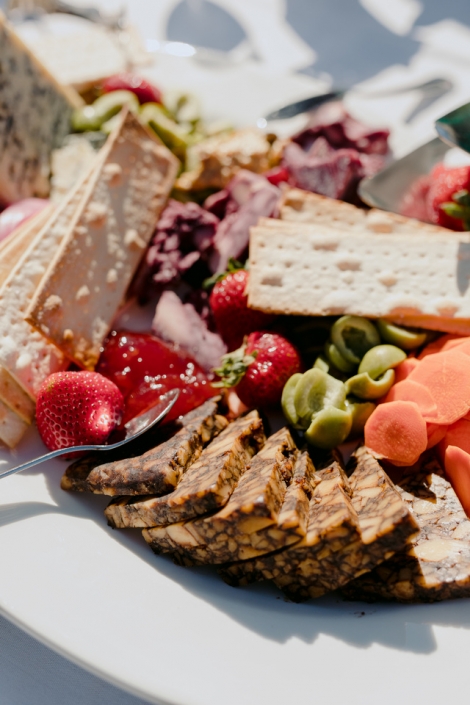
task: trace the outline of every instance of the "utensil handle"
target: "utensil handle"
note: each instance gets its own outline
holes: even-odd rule
[[[0,479],[21,472],[34,466],[63,455],[79,451],[93,451],[100,450],[100,447],[95,445],[82,446],[78,446],[59,449],[33,459],[15,467],[0,473]]]

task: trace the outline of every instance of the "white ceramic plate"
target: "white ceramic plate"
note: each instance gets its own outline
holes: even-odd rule
[[[282,705],[300,703],[367,705],[417,702],[431,705],[466,698],[469,642],[470,602],[464,601],[427,606],[371,605],[342,602],[334,596],[299,606],[288,602],[273,588],[264,585],[239,590],[228,587],[210,570],[183,569],[151,553],[138,531],[113,531],[107,527],[103,513],[105,498],[61,492],[59,483],[65,464],[57,460],[45,467],[3,480],[0,485],[0,612],[66,657],[114,683],[154,702],[181,705]],[[185,84],[197,90],[208,110],[247,124],[279,103],[306,96],[317,85],[306,77],[264,73],[254,62],[214,72],[201,66],[188,68],[179,58],[160,57],[153,73],[163,82]],[[0,469],[44,451],[33,430],[14,459],[6,452],[0,453]]]

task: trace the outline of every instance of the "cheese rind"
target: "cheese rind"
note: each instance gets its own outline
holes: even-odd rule
[[[93,369],[98,359],[101,346],[154,230],[156,223],[171,190],[177,171],[177,159],[147,131],[132,114],[123,112],[121,123],[105,145],[107,160],[97,172],[79,209],[79,213],[37,290],[26,317],[31,324],[81,367]],[[118,276],[109,276],[112,270]]]
[[[70,120],[73,108],[83,104],[76,91],[60,86],[19,38],[0,12],[0,139],[2,146],[0,157],[0,201],[7,204],[30,196],[47,196],[49,189],[50,158],[52,150],[59,145],[70,130]]]

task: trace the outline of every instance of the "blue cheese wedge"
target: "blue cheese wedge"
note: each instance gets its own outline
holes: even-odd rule
[[[70,120],[73,109],[81,105],[83,101],[73,89],[62,87],[22,42],[5,19],[4,15],[0,12],[0,140],[2,147],[0,154],[0,202],[7,203],[33,196],[47,196],[49,192],[50,159],[52,150],[59,146],[70,130]]]
[[[69,358],[83,368],[93,369],[98,359],[101,346],[138,265],[153,234],[157,221],[170,193],[177,173],[178,161],[132,114],[123,112],[120,122],[106,144],[107,158],[94,175],[72,224],[36,293],[27,314],[27,320]]]

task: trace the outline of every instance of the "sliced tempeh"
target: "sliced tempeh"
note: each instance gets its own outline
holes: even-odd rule
[[[436,459],[432,456],[419,472],[405,477],[397,486],[403,500],[407,504],[419,527],[419,533],[411,538],[407,549],[398,553],[373,571],[348,584],[343,593],[350,599],[371,601],[384,599],[406,602],[430,602],[455,598],[470,597],[470,523],[452,487],[444,475]]]
[[[61,483],[61,489],[110,495],[125,495],[165,494],[173,490],[183,473],[200,455],[205,445],[228,425],[226,418],[218,414],[218,397],[209,400],[185,416],[182,421],[183,427],[170,439],[140,456],[103,464],[90,468],[80,461],[71,465],[64,474]]]
[[[190,519],[215,510],[225,505],[251,457],[260,450],[265,441],[263,426],[257,412],[253,411],[230,424],[224,431],[204,449],[199,459],[190,466],[173,492],[162,497],[152,497],[147,499],[128,497],[121,497],[111,501],[105,511],[109,524],[115,528],[134,527],[153,527]]]
[[[336,463],[319,473],[322,481],[317,487],[311,503],[307,536],[300,543],[285,551],[264,558],[245,569],[245,577],[238,580],[239,585],[255,579],[272,579],[292,599],[297,601],[319,596],[346,583],[355,577],[370,570],[402,548],[411,534],[416,531],[416,525],[405,504],[389,479],[375,459],[362,447],[353,455],[352,464],[355,469],[348,482]],[[232,569],[233,576],[231,582],[235,585],[243,569],[241,565]],[[230,568],[225,572],[229,580]],[[346,494],[349,490],[350,501]]]
[[[282,508],[288,488],[292,483],[295,464],[299,453],[288,430],[284,428],[269,438],[263,448],[253,459],[225,507],[214,515],[186,522],[181,522],[164,527],[157,527],[143,530],[144,537],[155,552],[170,552],[176,561],[186,564],[219,564],[253,557],[297,542],[304,535],[305,525],[301,515],[290,511],[282,517]]]
[[[178,161],[172,154],[132,113],[123,111],[117,126],[103,147],[107,152],[107,161],[96,171],[76,216],[40,285],[26,315],[27,320],[68,357],[84,368],[94,369],[103,343],[137,267],[151,238],[161,212],[165,205],[176,176]]]
[[[316,473],[317,484],[309,503],[307,532],[304,538],[292,547],[251,560],[233,564],[224,568],[222,575],[226,581],[233,585],[244,585],[257,580],[273,579],[280,586],[288,586],[295,581],[295,573],[302,568],[311,580],[312,584],[318,575],[322,575],[321,559],[328,561],[330,556],[360,540],[358,517],[351,504],[349,483],[341,466],[335,459],[326,467]],[[333,566],[332,582],[336,581],[337,569]],[[327,574],[322,582],[328,581],[331,577]],[[319,585],[320,595],[325,590]]]

